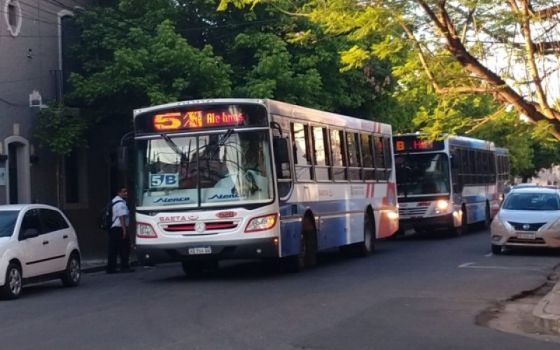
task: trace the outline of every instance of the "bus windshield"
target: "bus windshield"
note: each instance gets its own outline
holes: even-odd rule
[[[215,133],[204,135],[161,135],[157,138],[137,141],[139,171],[137,201],[139,207],[148,207],[175,206],[195,208],[202,207],[269,202],[272,198],[272,183],[269,139],[268,130],[235,132],[231,129],[220,133]]]
[[[444,153],[427,153],[425,154],[416,154],[396,155],[395,159],[398,196],[416,195],[435,194],[450,193],[450,187],[449,164],[447,155]]]

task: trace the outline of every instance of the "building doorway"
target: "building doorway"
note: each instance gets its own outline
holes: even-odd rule
[[[7,175],[7,203],[11,204],[30,203],[31,194],[30,187],[30,174],[29,151],[29,144],[27,140],[21,137],[14,136],[6,139],[8,154]]]

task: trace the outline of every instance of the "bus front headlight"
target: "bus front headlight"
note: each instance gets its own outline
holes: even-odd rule
[[[136,226],[136,236],[140,238],[157,238],[157,235],[153,228],[150,224],[138,222]]]
[[[436,213],[440,213],[447,212],[449,208],[449,201],[444,199],[441,199],[436,202],[436,207],[435,209]]]

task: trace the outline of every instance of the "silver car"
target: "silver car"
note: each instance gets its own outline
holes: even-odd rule
[[[493,254],[501,254],[505,246],[544,247],[560,247],[560,190],[543,187],[526,187],[514,189],[507,195],[503,204],[491,225],[491,246]]]

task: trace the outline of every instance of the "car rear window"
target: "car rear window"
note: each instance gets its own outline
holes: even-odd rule
[[[17,211],[0,211],[0,237],[9,237],[12,235],[17,218],[19,212]]]
[[[558,195],[549,193],[513,193],[507,197],[503,207],[504,209],[515,210],[548,210],[552,211],[556,210],[560,210],[560,206],[559,199]]]

